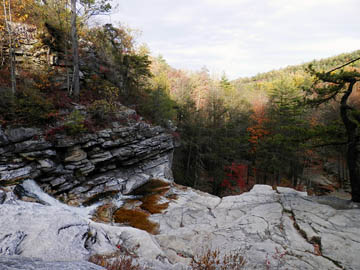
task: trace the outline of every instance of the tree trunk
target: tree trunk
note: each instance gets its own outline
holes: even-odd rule
[[[12,35],[11,22],[12,24],[11,7],[11,1],[9,1],[8,5],[8,9],[9,15],[7,13],[6,3],[5,0],[3,0],[5,23],[7,29],[9,40],[9,58],[10,62],[11,82],[11,87],[12,93],[14,96],[16,89],[16,68],[15,66],[16,60],[13,46]],[[7,22],[9,16],[9,23],[8,20]]]
[[[341,104],[340,109],[341,117],[346,129],[348,138],[347,161],[349,173],[351,188],[352,197],[352,201],[356,202],[360,202],[360,117],[353,113],[354,109],[347,105],[347,101],[352,92],[354,86],[356,82],[355,79],[349,82],[348,90],[346,91],[341,100]]]
[[[76,0],[71,0],[71,12],[72,10],[71,19],[71,32],[72,40],[73,60],[73,77],[72,84],[73,94],[76,99],[79,99],[80,92],[79,73],[79,59],[78,40],[77,31],[76,20],[77,16],[76,11]]]
[[[359,151],[360,147],[360,139],[359,134],[356,139],[355,139],[349,143],[348,147],[347,156],[348,164],[352,194],[352,201],[356,202],[360,202],[360,155]]]
[[[250,173],[251,169],[250,165],[247,166],[247,170],[246,185],[250,184],[249,183]]]

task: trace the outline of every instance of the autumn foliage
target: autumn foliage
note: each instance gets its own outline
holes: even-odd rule
[[[245,188],[246,184],[245,180],[247,175],[248,167],[248,165],[242,164],[233,163],[229,166],[225,166],[226,177],[222,182],[221,186],[226,189],[233,190],[239,189],[242,190]]]
[[[270,133],[265,127],[265,125],[269,119],[267,117],[265,108],[265,104],[257,102],[253,106],[253,114],[249,117],[252,123],[247,129],[248,134],[249,132],[249,142],[251,143],[253,152],[256,152],[257,145],[258,145],[260,140],[264,137]]]

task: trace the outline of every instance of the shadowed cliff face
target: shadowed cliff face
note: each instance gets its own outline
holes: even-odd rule
[[[172,179],[171,166],[173,146],[172,136],[165,133],[161,127],[154,127],[142,122],[136,122],[126,126],[122,126],[117,123],[113,123],[113,127],[92,133],[85,133],[75,137],[70,137],[63,135],[55,135],[51,141],[45,139],[44,130],[32,128],[0,129],[0,186],[19,184],[25,179],[34,179],[47,193],[54,195],[71,204],[80,204],[98,194],[115,192],[128,193],[151,178],[160,177]]]

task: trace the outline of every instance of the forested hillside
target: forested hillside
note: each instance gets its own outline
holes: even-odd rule
[[[358,146],[360,97],[358,83],[360,62],[356,61],[340,69],[332,70],[360,56],[360,51],[264,73],[253,77],[231,81],[224,75],[219,78],[212,77],[206,67],[196,73],[174,69],[161,57],[153,57],[146,46],[135,46],[134,30],[118,25],[89,26],[88,22],[91,17],[98,14],[105,14],[112,9],[108,1],[83,1],[70,7],[66,1],[4,1],[0,16],[0,48],[1,52],[0,81],[0,122],[1,126],[14,125],[37,125],[45,128],[50,137],[61,132],[76,137],[83,132],[104,127],[117,117],[124,104],[136,110],[140,115],[131,115],[132,121],[147,121],[164,126],[171,132],[179,144],[175,154],[173,168],[176,182],[220,195],[243,192],[256,183],[291,186],[301,189],[310,188],[303,172],[316,164],[321,166],[327,161],[336,162],[336,176],[342,185],[350,178],[353,190],[359,187],[359,153],[353,153],[352,159],[356,161],[350,164],[346,148],[350,143],[355,150]],[[78,106],[84,106],[90,112],[86,115],[79,114]]]
[[[153,60],[152,69],[154,76],[153,81],[163,97],[170,97],[176,104],[173,118],[176,122],[182,145],[177,149],[174,166],[175,178],[181,183],[203,189],[218,195],[247,190],[255,183],[292,186],[300,189],[309,188],[309,179],[304,175],[307,168],[321,167],[329,161],[336,166],[335,178],[339,181],[339,185],[345,186],[349,178],[346,158],[348,139],[344,123],[340,115],[340,101],[343,88],[348,82],[340,82],[341,88],[336,95],[325,97],[324,101],[313,102],[316,98],[332,91],[319,92],[317,88],[334,84],[334,80],[328,80],[320,75],[360,57],[360,51],[290,67],[230,82],[224,74],[221,78],[212,78],[206,68],[196,73],[172,69],[161,57]],[[354,72],[351,76],[357,81],[357,71],[360,63],[356,61],[343,68],[331,72],[335,77]],[[359,88],[355,83],[346,105],[357,111],[360,107]],[[171,107],[170,103],[159,100],[159,108]]]

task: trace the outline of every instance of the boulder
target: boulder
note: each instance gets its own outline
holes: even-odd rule
[[[34,160],[38,158],[48,158],[56,156],[57,152],[54,150],[47,149],[49,150],[39,151],[29,152],[23,153],[19,153],[19,155],[27,160],[31,160],[30,161]]]
[[[0,181],[4,180],[7,181],[12,181],[24,179],[30,177],[31,174],[33,170],[31,166],[24,166],[26,167],[21,167],[17,169],[0,171]]]
[[[31,152],[48,149],[52,147],[52,143],[48,141],[47,142],[44,138],[40,138],[40,139],[33,140],[29,140],[21,142],[14,144],[15,148],[14,152],[16,153],[25,152]]]
[[[111,159],[113,157],[111,153],[108,151],[103,151],[105,152],[101,152],[96,154],[90,155],[90,157],[89,157],[91,162],[95,164],[101,162]]]
[[[8,129],[4,132],[7,136],[8,140],[14,143],[24,141],[32,138],[37,135],[40,135],[40,131],[39,129],[31,128],[27,128],[22,127],[13,129]]]
[[[76,215],[68,213],[61,209],[51,208],[34,203],[23,202],[16,206],[4,203],[0,210],[2,216],[7,216],[9,220],[0,219],[0,225],[1,229],[0,236],[0,255],[21,255],[27,257],[35,257],[50,261],[67,261],[86,260],[89,255],[89,251],[85,247],[85,243],[88,239],[87,235],[89,228],[88,223],[84,220],[79,219]]]
[[[87,158],[87,153],[84,151],[79,147],[75,147],[70,149],[69,150],[66,155],[64,159],[65,162],[76,162],[81,161]]]
[[[8,256],[0,255],[0,269],[5,270],[50,270],[48,269],[55,270],[75,270],[73,269],[80,270],[105,270],[104,268],[85,261],[74,261],[68,262],[60,261],[62,262],[50,261],[44,261],[40,259],[20,256]]]

